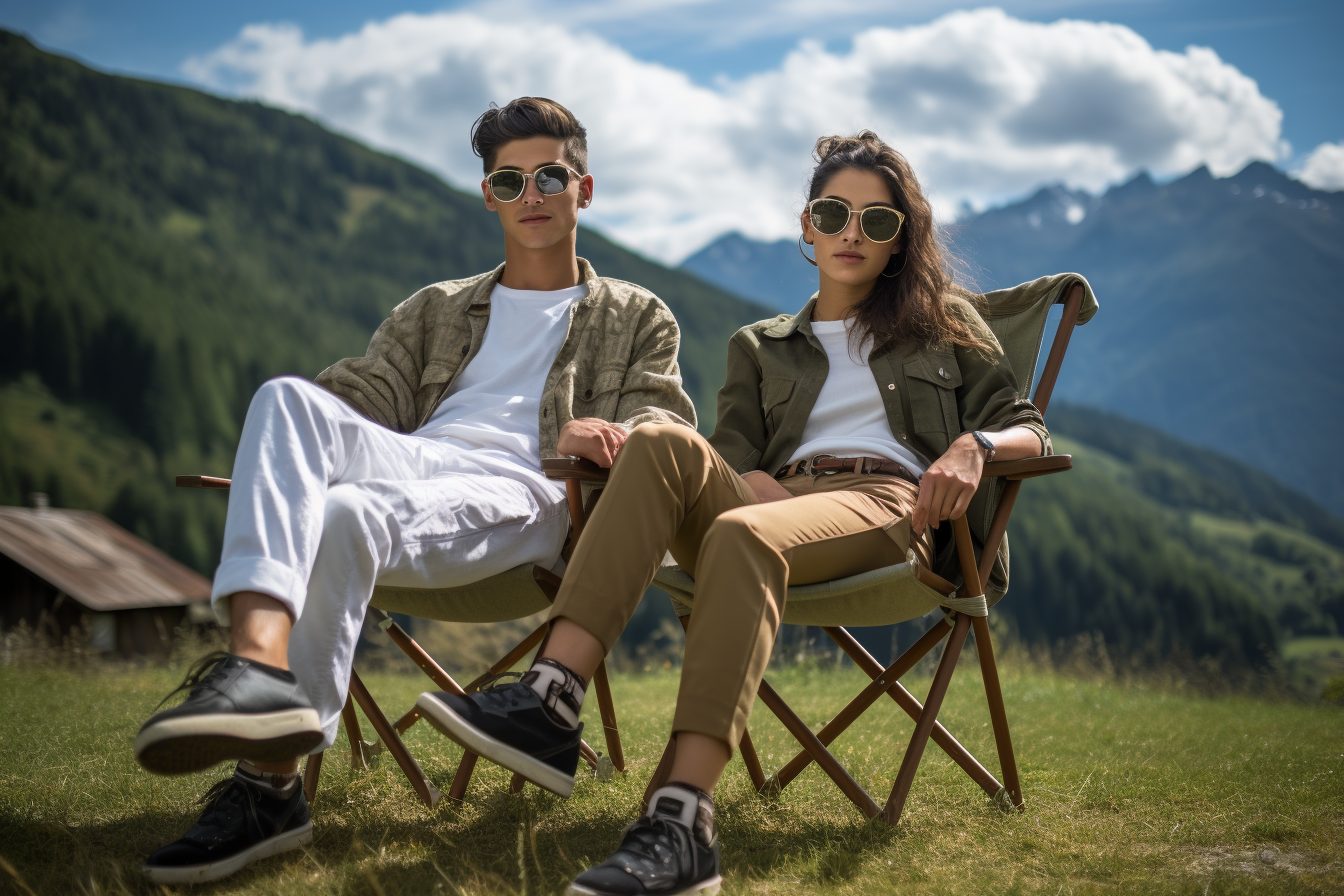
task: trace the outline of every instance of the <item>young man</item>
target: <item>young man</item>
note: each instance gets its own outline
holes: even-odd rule
[[[694,410],[677,374],[678,328],[669,310],[651,293],[629,283],[601,278],[575,253],[578,212],[592,202],[594,179],[586,173],[586,131],[566,108],[546,98],[524,97],[483,114],[472,131],[473,149],[483,159],[485,205],[498,214],[504,233],[505,263],[489,274],[428,286],[397,307],[376,332],[364,357],[342,360],[319,375],[316,384],[289,376],[264,383],[249,408],[235,463],[221,563],[214,579],[214,608],[222,622],[232,622],[232,652],[209,657],[192,677],[186,701],[147,720],[135,741],[135,756],[146,769],[161,774],[191,773],[234,758],[239,767],[207,794],[205,813],[182,838],[150,855],[144,871],[157,882],[209,881],[311,840],[311,820],[298,773],[300,756],[332,745],[348,688],[353,654],[375,583],[432,589],[467,584],[526,563],[555,565],[568,532],[564,490],[541,475],[541,457],[576,454],[608,467],[630,427],[652,420],[694,420]]]

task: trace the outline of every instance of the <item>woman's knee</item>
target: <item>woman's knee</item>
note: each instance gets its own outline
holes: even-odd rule
[[[661,459],[668,458],[679,458],[712,451],[706,440],[693,429],[679,424],[658,422],[642,423],[633,429],[621,449],[622,455],[628,452],[633,456],[638,456]]]

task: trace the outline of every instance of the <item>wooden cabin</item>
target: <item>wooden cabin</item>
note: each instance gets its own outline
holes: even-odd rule
[[[40,500],[38,508],[0,507],[0,630],[8,631],[24,620],[29,628],[58,642],[83,623],[88,622],[92,648],[125,656],[167,653],[171,650],[174,632],[185,621],[196,623],[214,621],[209,606],[211,582],[99,514],[88,511],[46,508]]]

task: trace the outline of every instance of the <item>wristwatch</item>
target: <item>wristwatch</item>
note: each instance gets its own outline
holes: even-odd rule
[[[994,443],[982,431],[973,431],[972,435],[976,442],[987,451],[985,462],[987,463],[993,460],[996,450]]]

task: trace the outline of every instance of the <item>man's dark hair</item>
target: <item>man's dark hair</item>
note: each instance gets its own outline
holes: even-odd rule
[[[586,130],[569,110],[559,103],[545,97],[519,97],[501,108],[494,104],[475,121],[471,134],[473,152],[483,159],[483,171],[488,174],[493,170],[499,148],[508,142],[538,136],[548,136],[564,141],[564,157],[575,170],[582,174],[587,174],[587,153]]]

